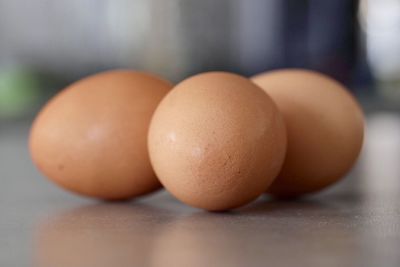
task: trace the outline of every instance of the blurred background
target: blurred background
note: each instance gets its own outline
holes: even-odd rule
[[[143,266],[209,266],[211,262],[218,266],[228,262],[227,266],[264,266],[267,261],[273,266],[292,266],[296,265],[313,266],[400,266],[400,163],[400,0],[119,0],[0,0],[0,266]],[[113,68],[127,68],[153,72],[175,82],[202,71],[220,70],[236,72],[248,76],[264,71],[286,67],[305,68],[321,71],[344,83],[360,102],[366,114],[366,137],[360,159],[348,178],[309,200],[290,202],[265,202],[236,213],[212,214],[192,209],[175,201],[164,192],[127,204],[96,202],[70,194],[48,182],[34,167],[29,157],[27,141],[31,121],[45,101],[69,84],[85,76]],[[178,265],[164,262],[183,262]]]
[[[129,68],[154,72],[176,82],[188,76],[202,71],[217,70],[233,71],[245,75],[251,75],[271,69],[290,67],[308,68],[323,72],[345,83],[357,96],[366,108],[396,109],[400,102],[399,86],[400,72],[400,0],[339,0],[331,1],[309,0],[201,0],[172,0],[168,1],[150,0],[77,0],[61,1],[39,0],[32,1],[14,0],[0,0],[0,122],[7,122],[33,116],[46,99],[70,83],[82,77],[110,68]]]

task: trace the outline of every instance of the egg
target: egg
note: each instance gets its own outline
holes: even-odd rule
[[[294,197],[319,191],[339,180],[349,171],[356,161],[361,149],[363,141],[364,124],[363,113],[357,102],[350,94],[343,85],[325,75],[312,71],[297,69],[271,71],[256,76],[251,79],[267,92],[276,103],[284,118],[287,130],[288,145],[286,158],[281,171],[278,177],[267,191],[271,194],[280,197]]]
[[[190,77],[177,85],[162,101],[156,110],[150,125],[148,143],[150,159],[156,173],[164,187],[177,198],[187,204],[196,207],[208,210],[225,210],[235,208],[250,202],[256,198],[266,190],[278,173],[282,165],[286,149],[286,134],[283,119],[276,106],[270,97],[248,79],[238,75],[224,72],[209,72]]]
[[[97,74],[76,82],[58,94],[46,104],[35,120],[32,127],[29,140],[31,156],[38,169],[52,181],[64,188],[82,195],[113,200],[130,198],[154,191],[161,186],[151,166],[147,150],[147,135],[150,119],[157,105],[172,86],[169,82],[149,74],[126,70],[116,70]]]

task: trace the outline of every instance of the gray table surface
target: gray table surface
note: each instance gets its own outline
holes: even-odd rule
[[[28,123],[0,124],[0,267],[46,266],[56,267],[73,266],[98,267],[109,266],[310,266],[400,266],[400,119],[396,114],[378,113],[368,117],[368,133],[362,156],[352,173],[342,181],[325,192],[306,199],[290,202],[274,201],[265,197],[244,208],[226,213],[210,213],[185,206],[163,191],[138,200],[124,203],[106,203],[73,195],[60,189],[41,176],[32,165],[27,150]]]

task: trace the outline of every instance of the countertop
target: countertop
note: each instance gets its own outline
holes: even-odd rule
[[[368,119],[367,137],[361,158],[351,173],[335,186],[317,195],[296,201],[276,201],[264,196],[252,204],[237,210],[221,213],[211,213],[185,206],[164,191],[139,199],[122,203],[108,203],[80,197],[62,190],[43,177],[34,167],[30,160],[27,148],[27,139],[29,124],[25,122],[0,124],[0,266],[9,267],[35,266],[39,267],[168,266],[275,266],[364,266],[400,266],[400,118],[396,113],[371,113]]]

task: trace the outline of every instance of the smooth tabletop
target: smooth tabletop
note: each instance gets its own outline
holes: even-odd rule
[[[212,213],[185,206],[163,191],[144,198],[122,203],[108,203],[80,197],[60,189],[41,175],[31,163],[27,147],[27,139],[29,126],[27,122],[0,124],[0,266],[9,267],[33,266],[37,267],[170,266],[275,266],[400,266],[400,117],[392,113],[374,113],[369,116],[367,134],[362,155],[357,165],[345,179],[328,190],[311,197],[294,201],[278,201],[263,197],[251,205],[230,212]]]

